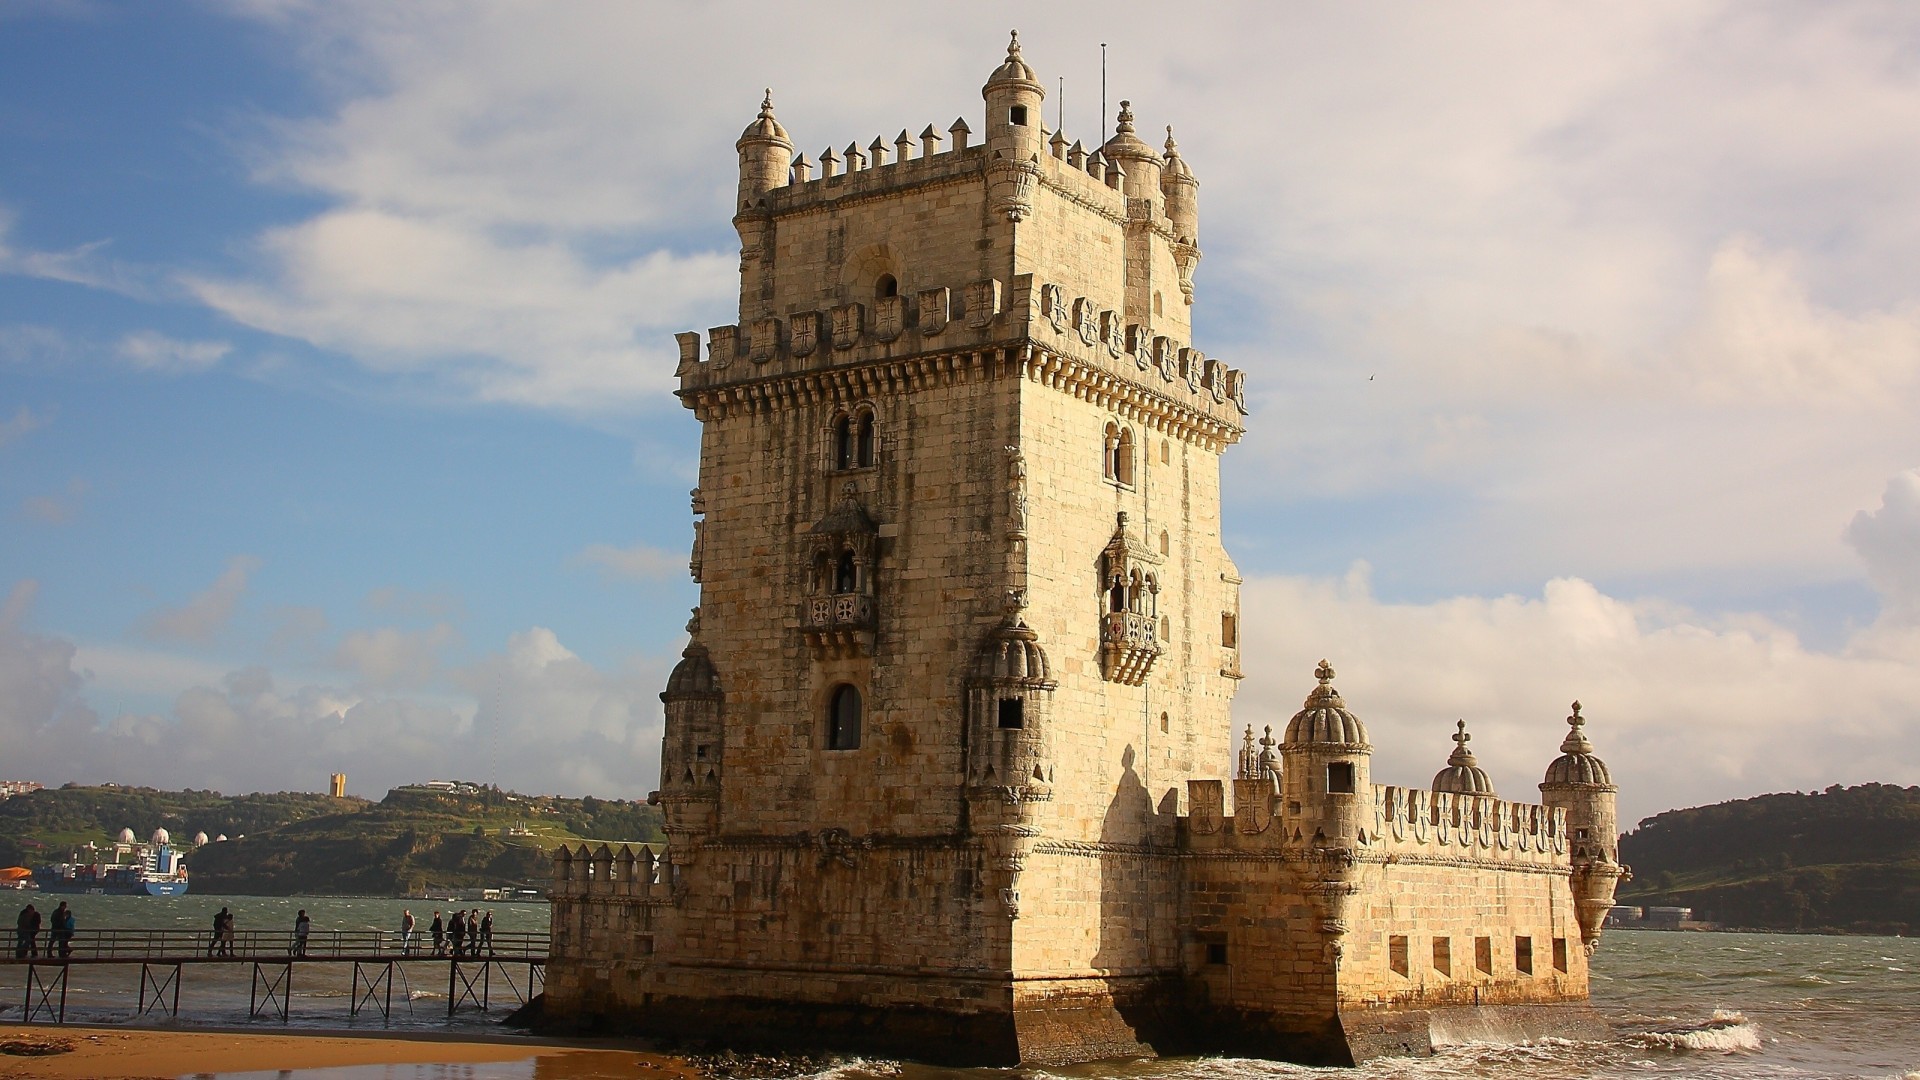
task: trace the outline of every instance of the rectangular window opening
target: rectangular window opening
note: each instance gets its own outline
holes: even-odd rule
[[[1552,959],[1554,970],[1565,974],[1568,970],[1568,943],[1566,938],[1557,937],[1552,940]]]
[[[1355,792],[1355,766],[1349,762],[1336,762],[1328,764],[1327,789],[1329,793],[1351,794]]]
[[[1476,937],[1475,942],[1475,967],[1481,974],[1491,975],[1493,971],[1492,950],[1491,937]]]
[[[1023,105],[1015,105],[1010,108],[1010,123],[1017,126],[1027,126],[1027,107]]]
[[[997,724],[1000,729],[1024,729],[1024,700],[1020,698],[1002,698],[998,702]]]
[[[1228,963],[1228,957],[1227,944],[1223,942],[1211,942],[1206,944],[1206,962],[1210,965],[1224,965]]]
[[[1397,974],[1404,977],[1410,975],[1409,956],[1409,938],[1403,935],[1390,935],[1388,945],[1389,967]]]
[[[1451,976],[1451,938],[1436,937],[1432,943],[1432,966],[1439,974]]]
[[[1533,974],[1533,945],[1531,937],[1523,936],[1517,936],[1515,940],[1515,963],[1516,969],[1519,973],[1529,975]]]

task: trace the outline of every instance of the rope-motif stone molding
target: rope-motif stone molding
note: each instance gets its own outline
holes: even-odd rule
[[[1223,452],[1226,446],[1238,440],[1243,429],[1186,404],[1086,362],[1042,347],[1030,350],[1022,359],[1024,377],[1116,413],[1121,419],[1161,432],[1187,439],[1215,453]]]
[[[682,400],[702,422],[741,412],[771,413],[824,404],[848,404],[877,395],[952,385],[990,374],[998,348],[927,354],[870,362],[862,365],[792,373],[754,382],[681,390]]]

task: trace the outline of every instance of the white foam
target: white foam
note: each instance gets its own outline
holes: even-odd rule
[[[1736,1010],[1715,1010],[1710,1019],[1700,1024],[1648,1032],[1636,1037],[1644,1045],[1679,1050],[1731,1052],[1746,1051],[1757,1052],[1763,1048],[1758,1027]]]

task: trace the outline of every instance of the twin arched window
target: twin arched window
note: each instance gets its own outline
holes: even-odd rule
[[[871,409],[863,408],[853,415],[842,414],[835,419],[833,430],[833,467],[838,470],[872,467],[875,463],[876,437],[875,415]]]
[[[1127,612],[1151,616],[1157,612],[1157,599],[1158,587],[1157,576],[1151,573],[1144,575],[1137,569],[1125,577],[1115,575],[1108,590],[1109,610],[1114,613]]]
[[[849,750],[858,748],[861,740],[862,714],[862,702],[860,692],[851,684],[840,684],[831,694],[828,706],[826,748],[832,750]]]
[[[1103,447],[1103,473],[1106,479],[1130,487],[1134,482],[1134,441],[1130,428],[1124,428],[1110,421],[1106,426]]]

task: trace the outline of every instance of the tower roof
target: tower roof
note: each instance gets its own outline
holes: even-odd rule
[[[1289,748],[1309,745],[1329,745],[1360,748],[1370,752],[1367,733],[1360,719],[1349,711],[1339,693],[1331,685],[1335,672],[1324,658],[1314,671],[1320,684],[1306,697],[1302,710],[1291,719],[1285,733],[1285,743]]]
[[[1038,635],[1016,616],[1010,615],[1007,620],[989,634],[978,653],[975,670],[978,677],[999,682],[1015,681],[1030,684],[1050,684],[1050,666],[1044,650],[1038,643]]]
[[[1178,146],[1174,138],[1172,125],[1166,127],[1167,137],[1164,144],[1165,160],[1163,179],[1193,180],[1193,175],[1190,168],[1178,152]]]
[[[1122,100],[1117,118],[1115,133],[1101,149],[1107,159],[1160,161],[1160,156],[1154,149],[1139,138],[1135,131],[1133,114],[1128,100]]]
[[[1432,785],[1433,791],[1488,796],[1494,796],[1495,792],[1490,779],[1467,746],[1471,738],[1463,719],[1457,722],[1457,731],[1452,737],[1456,745],[1448,760],[1448,765],[1435,776]]]
[[[1011,32],[1006,58],[992,74],[983,88],[983,95],[1009,84],[1034,91],[1044,97],[1044,87],[1039,81],[1035,72],[1023,59],[1016,29]]]
[[[696,641],[691,641],[683,651],[682,658],[670,674],[665,690],[661,695],[662,702],[669,701],[720,696],[721,690],[715,669],[705,646]]]
[[[1608,767],[1596,754],[1584,730],[1585,719],[1581,714],[1581,703],[1575,700],[1571,705],[1572,713],[1567,719],[1570,729],[1560,748],[1563,754],[1551,763],[1546,773],[1544,785],[1575,784],[1613,787]]]
[[[756,118],[746,127],[736,145],[752,142],[769,142],[781,144],[791,149],[792,143],[785,129],[775,118],[771,101],[771,91],[768,87]]]

